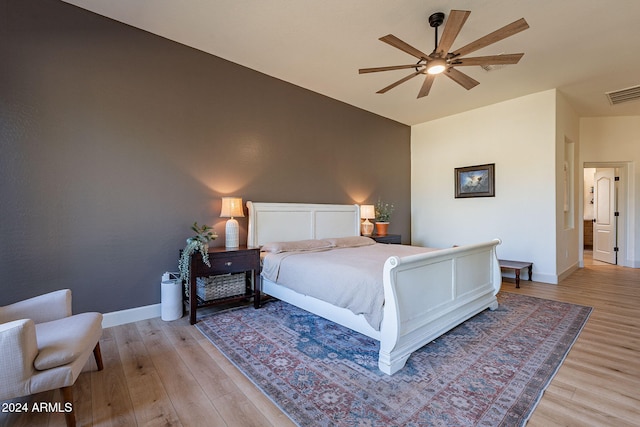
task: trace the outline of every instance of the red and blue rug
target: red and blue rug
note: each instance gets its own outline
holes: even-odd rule
[[[486,310],[412,354],[404,369],[390,377],[377,370],[379,342],[280,301],[271,301],[259,310],[247,307],[223,312],[209,316],[197,324],[200,331],[259,388],[299,426],[517,426],[525,423],[586,322],[592,308],[515,294],[499,293],[500,307],[494,311]]]

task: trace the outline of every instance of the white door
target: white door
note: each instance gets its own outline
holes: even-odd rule
[[[615,170],[611,168],[598,168],[595,173],[594,182],[594,212],[595,220],[593,230],[593,259],[613,264],[617,263],[614,248],[616,245],[616,219],[615,215],[616,205],[615,178]]]

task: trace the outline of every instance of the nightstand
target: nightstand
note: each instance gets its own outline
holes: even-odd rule
[[[377,235],[373,235],[369,236],[371,238],[377,242],[377,243],[394,244],[401,244],[401,235],[391,234],[386,234],[388,235],[381,236]]]
[[[259,248],[249,248],[244,245],[236,249],[229,249],[222,247],[208,248],[210,267],[203,263],[201,255],[197,252],[191,256],[189,288],[184,300],[187,304],[190,318],[190,324],[196,324],[196,312],[198,308],[244,300],[254,297],[254,307],[258,308],[260,304],[260,286],[258,282],[260,267],[260,255]]]

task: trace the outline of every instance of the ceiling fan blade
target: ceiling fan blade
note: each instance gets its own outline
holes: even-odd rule
[[[496,55],[477,57],[471,57],[456,59],[451,65],[458,66],[464,66],[487,65],[500,65],[517,64],[524,54],[525,53],[518,53],[516,54],[512,54]]]
[[[463,56],[477,50],[497,42],[525,30],[530,27],[524,18],[522,18],[497,30],[453,52],[453,55],[458,56]]]
[[[427,74],[419,93],[417,97],[417,98],[421,98],[427,96],[429,93],[432,85],[435,79],[436,75],[432,74]]]
[[[440,53],[444,57],[449,51],[455,39],[458,35],[471,12],[470,11],[452,10],[448,18],[441,38],[438,44],[436,51]]]
[[[442,74],[445,75],[453,80],[462,86],[466,89],[469,90],[478,85],[479,82],[467,75],[459,71],[454,68],[450,68]]]
[[[405,82],[418,75],[422,73],[422,69],[401,79],[382,89],[376,92],[377,93],[382,94]]]
[[[407,53],[419,59],[423,59],[427,60],[429,58],[428,55],[406,43],[395,36],[391,34],[387,35],[378,39],[382,41]]]
[[[414,64],[411,64],[407,65],[399,65],[393,66],[379,67],[369,68],[359,69],[359,74],[370,73],[384,71],[403,69],[414,68],[421,66],[422,65]]]

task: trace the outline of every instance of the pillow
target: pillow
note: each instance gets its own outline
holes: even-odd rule
[[[263,245],[260,251],[266,252],[277,253],[295,251],[305,251],[323,249],[328,249],[335,246],[327,240],[322,240],[308,239],[310,240],[305,240],[286,242],[270,242]]]
[[[351,247],[358,247],[363,246],[372,245],[376,243],[373,239],[363,236],[350,236],[346,237],[332,238],[325,239],[332,244],[338,248]]]

